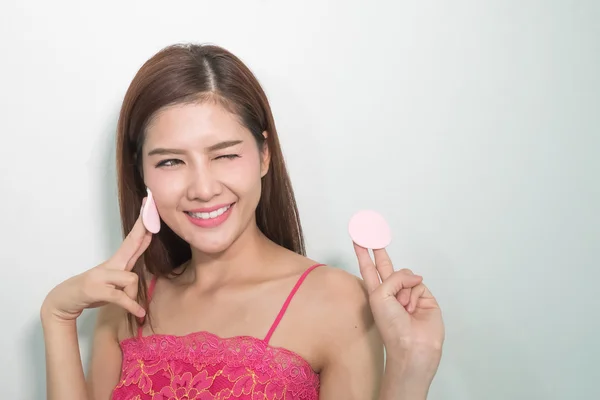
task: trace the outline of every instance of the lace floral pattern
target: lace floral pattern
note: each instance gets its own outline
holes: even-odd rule
[[[127,339],[121,342],[121,348],[123,352],[123,364],[120,381],[113,393],[113,400],[147,399],[156,400],[210,400],[233,399],[270,400],[317,400],[319,391],[319,377],[301,356],[287,349],[271,346],[263,340],[254,337],[242,336],[223,338],[207,332],[198,332],[186,336],[156,335]]]

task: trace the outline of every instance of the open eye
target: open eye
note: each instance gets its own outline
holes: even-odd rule
[[[166,159],[168,160],[163,160],[159,162],[156,166],[157,167],[172,167],[181,163],[183,161],[176,159]]]

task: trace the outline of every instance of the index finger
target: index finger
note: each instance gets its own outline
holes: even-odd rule
[[[111,258],[111,260],[114,264],[115,268],[127,270],[130,270],[137,259],[146,249],[150,245],[152,234],[145,228],[140,213],[132,229],[125,238],[119,248]]]
[[[359,264],[359,269],[365,283],[370,294],[379,286],[381,282],[377,270],[369,253],[367,248],[362,247],[353,242],[354,248]]]

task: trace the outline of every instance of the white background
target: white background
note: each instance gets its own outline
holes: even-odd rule
[[[311,257],[359,274],[346,227],[352,213],[365,207],[381,211],[389,221],[395,237],[389,251],[398,268],[409,267],[423,275],[442,306],[447,327],[445,353],[429,397],[435,400],[600,399],[599,297],[597,286],[600,273],[600,1],[333,1],[176,1],[64,2],[4,0],[0,6],[0,177],[1,277],[0,383],[2,399],[45,399],[43,338],[38,315],[43,298],[55,284],[104,260],[120,242],[114,163],[114,137],[118,110],[127,86],[141,64],[162,47],[177,42],[209,42],[222,45],[241,57],[256,72],[270,99],[295,188]],[[93,312],[80,318],[82,353],[87,359]]]

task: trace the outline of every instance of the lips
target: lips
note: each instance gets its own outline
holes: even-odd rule
[[[227,211],[233,204],[228,204],[228,205],[213,207],[212,208],[200,209],[192,211],[187,211],[186,213],[191,216],[195,218],[204,219],[210,219],[215,218],[221,215]]]
[[[233,204],[221,205],[209,208],[198,209],[184,212],[185,213],[189,221],[195,225],[204,228],[212,228],[220,225],[227,220],[232,210],[235,203],[231,203]]]

